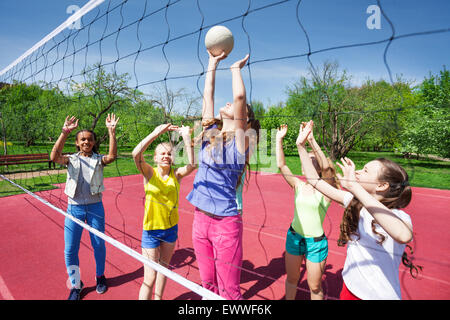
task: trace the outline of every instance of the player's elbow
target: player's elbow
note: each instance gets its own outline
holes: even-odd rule
[[[234,93],[233,100],[235,106],[246,106],[246,98],[245,91],[240,92]]]
[[[54,162],[55,163],[59,163],[61,158],[61,156],[58,152],[52,151],[50,154],[50,158],[49,156],[50,161]]]
[[[132,152],[132,155],[133,159],[137,159],[139,157],[140,153],[138,150],[134,149]]]
[[[404,232],[397,237],[396,241],[401,244],[406,244],[413,240],[413,236],[412,232]]]

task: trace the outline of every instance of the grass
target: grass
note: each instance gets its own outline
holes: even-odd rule
[[[410,185],[417,187],[423,187],[450,190],[450,162],[423,158],[419,159],[405,159],[401,155],[390,152],[352,152],[347,156],[352,159],[358,168],[362,168],[365,163],[378,157],[384,157],[392,160],[403,166],[410,176]],[[42,164],[24,165],[8,166],[8,168],[0,167],[0,173],[5,174],[16,172],[26,172],[25,178],[13,180],[18,184],[33,192],[54,189],[56,184],[63,183],[66,181],[66,175],[62,170],[62,166],[56,165],[56,170],[51,172],[56,174],[49,174],[47,163]],[[132,147],[120,147],[119,157],[115,162],[104,168],[104,177],[111,177],[131,175],[139,173],[131,156]],[[255,170],[270,172],[278,172],[274,157],[269,159],[261,160],[259,167],[254,164],[250,167]],[[0,197],[23,193],[23,191],[12,185],[8,182],[0,179]],[[286,162],[294,175],[302,175],[300,162],[298,156],[286,156]],[[50,152],[52,146],[46,145],[36,146],[30,151],[16,149],[13,153],[25,153]],[[45,175],[37,177],[31,177],[31,172],[44,171]],[[64,152],[74,152],[74,146],[65,146]],[[101,150],[101,153],[106,153],[106,150]],[[149,156],[148,161],[152,161]],[[179,162],[182,163],[180,158]]]

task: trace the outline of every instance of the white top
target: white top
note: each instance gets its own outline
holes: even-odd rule
[[[346,287],[355,295],[359,298],[365,300],[401,300],[401,293],[399,277],[399,268],[401,260],[406,244],[401,244],[395,241],[377,224],[375,230],[386,237],[384,241],[381,245],[377,243],[378,237],[372,230],[372,224],[373,216],[363,207],[360,212],[360,217],[358,227],[359,239],[355,236],[351,236],[352,240],[347,243],[347,254],[342,274]],[[402,210],[396,209],[390,209],[394,214],[406,223],[412,225],[410,216]],[[353,197],[352,193],[348,193],[344,199],[344,207],[348,206]]]

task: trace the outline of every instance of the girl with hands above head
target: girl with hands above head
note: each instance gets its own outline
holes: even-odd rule
[[[178,212],[180,180],[188,175],[195,169],[193,151],[191,144],[191,134],[189,126],[178,127],[169,123],[159,125],[133,149],[132,156],[139,171],[143,176],[145,195],[145,210],[143,222],[142,245],[143,256],[168,268],[178,236],[178,226],[179,216]],[[172,144],[168,142],[161,143],[156,146],[153,159],[157,167],[152,166],[145,161],[144,152],[154,140],[163,134],[172,131],[176,131],[182,136],[189,163],[179,168],[173,168],[175,150]],[[161,300],[163,295],[167,277],[144,264],[144,279],[139,292],[139,300],[150,300],[155,286],[154,299]]]
[[[214,99],[216,70],[220,61],[227,57],[223,54],[215,57],[208,52],[209,56],[208,68],[205,79],[202,110],[202,119],[203,131],[201,145],[199,152],[199,165],[194,181],[192,191],[188,194],[187,199],[195,208],[193,227],[193,244],[199,268],[202,286],[230,300],[238,300],[243,298],[240,292],[240,269],[242,262],[242,218],[238,210],[236,200],[236,188],[243,173],[249,147],[249,139],[244,138],[248,117],[247,113],[246,92],[242,77],[241,70],[249,59],[248,55],[232,64],[230,68],[232,80],[233,101],[220,108],[219,112],[222,126],[219,130],[218,120],[214,118]]]
[[[303,259],[306,258],[307,280],[310,291],[311,300],[323,300],[322,276],[325,269],[326,261],[328,254],[328,242],[322,226],[327,211],[330,204],[330,200],[314,188],[309,181],[305,183],[301,180],[293,175],[290,169],[286,165],[283,148],[283,141],[288,129],[287,125],[281,125],[276,134],[276,156],[278,168],[286,181],[294,190],[295,194],[295,211],[293,220],[287,232],[285,261],[287,276],[285,286],[285,294],[286,300],[294,300],[297,292],[297,285],[300,278],[300,272]],[[314,152],[307,155],[309,161],[314,163],[313,169],[318,177],[325,173],[332,173],[333,169],[328,163],[327,159],[313,137],[309,140]],[[298,144],[305,143],[308,136],[299,136],[296,142]],[[326,181],[336,186],[335,178],[331,178]],[[304,170],[302,159],[302,169]]]
[[[81,130],[76,133],[75,142],[78,152],[70,155],[63,155],[62,150],[69,134],[78,127],[78,118],[67,116],[63,125],[62,131],[51,152],[50,159],[56,163],[67,166],[67,179],[64,193],[68,196],[67,213],[84,222],[101,232],[105,232],[105,214],[102,199],[102,193],[105,189],[103,183],[103,167],[117,159],[117,145],[115,131],[119,119],[113,114],[108,114],[105,122],[109,136],[109,151],[107,155],[98,155],[96,136],[92,130]],[[64,230],[65,250],[64,249],[66,267],[72,287],[69,296],[69,300],[79,300],[83,284],[80,279],[78,254],[83,227],[66,217]],[[106,279],[104,275],[106,255],[106,250],[104,240],[97,236],[90,233],[96,264],[96,291],[101,294],[107,290]]]
[[[338,175],[340,183],[347,191],[337,189],[326,182],[318,176],[309,158],[304,144],[313,127],[311,120],[306,127],[300,131],[297,143],[298,151],[304,167],[307,180],[319,191],[331,199],[343,205],[345,209],[341,223],[338,245],[347,245],[347,254],[343,271],[343,288],[341,292],[341,299],[401,299],[401,294],[399,278],[399,267],[406,244],[413,239],[411,217],[401,209],[409,204],[412,195],[408,180],[408,175],[404,169],[396,163],[387,159],[379,158],[369,162],[360,170],[356,170],[354,163],[349,158],[343,158],[338,165],[342,171],[342,175]]]

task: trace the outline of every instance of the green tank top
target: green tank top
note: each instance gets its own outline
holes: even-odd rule
[[[302,195],[302,190],[306,183],[302,182],[295,190],[295,212],[292,226],[295,231],[304,237],[320,237],[324,232],[323,227],[323,223],[327,210],[331,203],[325,199],[325,198],[319,191],[315,191],[313,195],[305,196]]]

